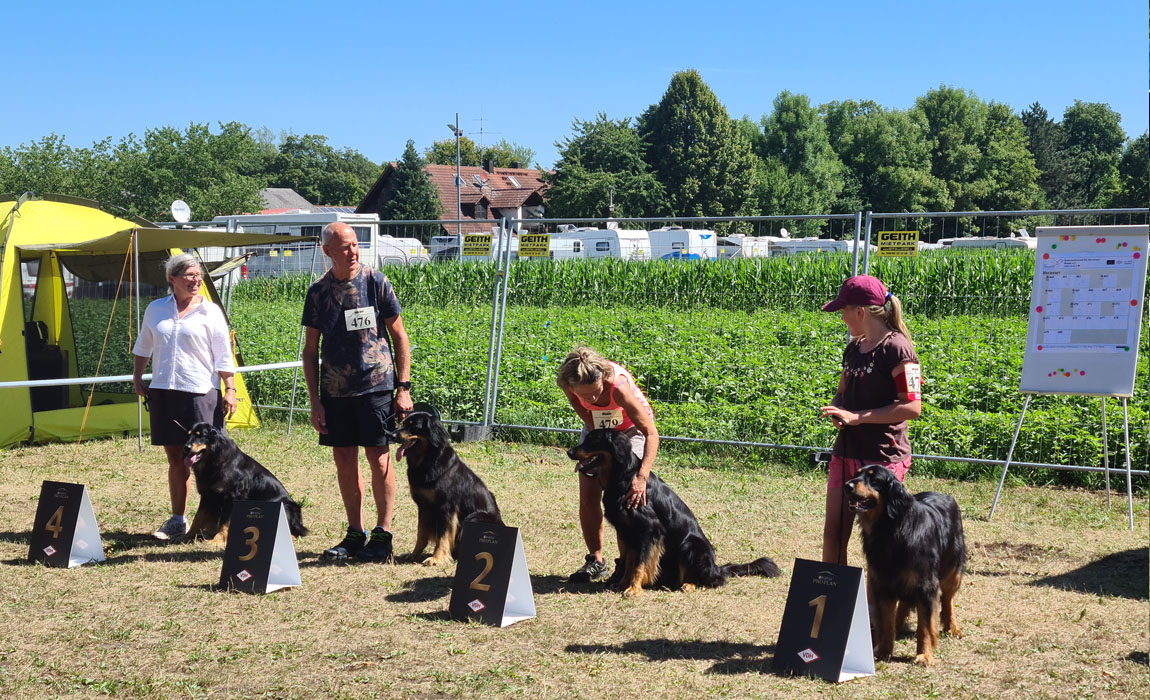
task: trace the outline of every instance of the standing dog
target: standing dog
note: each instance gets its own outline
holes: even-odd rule
[[[426,566],[444,565],[455,554],[463,520],[478,520],[502,525],[503,521],[494,496],[479,477],[468,467],[452,448],[449,435],[439,419],[428,413],[415,412],[408,415],[392,436],[400,445],[396,453],[396,460],[407,459],[407,473],[411,494],[418,511],[418,529],[414,550],[405,559],[409,561],[421,561]],[[435,542],[432,554],[424,560],[423,552],[429,542]]]
[[[896,630],[906,619],[912,607],[917,611],[917,647],[915,663],[930,665],[934,663],[934,651],[938,644],[940,616],[942,631],[954,637],[962,637],[954,615],[953,599],[960,587],[967,557],[960,510],[954,497],[934,492],[923,492],[912,496],[889,469],[881,466],[867,466],[844,486],[849,507],[858,517],[867,564],[868,585],[877,608],[875,654],[878,659],[887,660],[891,657]]]
[[[634,476],[638,473],[641,461],[633,452],[629,438],[614,430],[598,429],[590,432],[581,443],[568,451],[568,457],[579,462],[577,468],[584,476],[598,479],[603,488],[603,501],[605,516],[615,529],[621,546],[623,571],[618,585],[627,597],[641,594],[643,586],[663,586],[671,589],[692,590],[696,587],[718,587],[724,585],[730,576],[760,575],[770,577],[779,576],[780,569],[769,557],[763,557],[747,564],[717,565],[714,549],[688,506],[654,472],[648,476],[645,506],[627,508],[626,496]]]
[[[188,532],[180,541],[190,541],[201,537],[221,544],[226,541],[233,502],[245,500],[282,502],[284,505],[291,534],[296,537],[307,535],[309,530],[303,525],[300,508],[277,478],[257,461],[240,450],[236,444],[206,421],[193,426],[184,447],[185,464],[194,471],[196,487],[201,497],[199,507]]]

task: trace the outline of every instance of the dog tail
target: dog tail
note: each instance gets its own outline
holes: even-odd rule
[[[768,557],[762,557],[751,562],[744,564],[727,564],[721,567],[724,572],[729,576],[744,576],[757,575],[767,577],[776,577],[780,575],[781,571],[775,562]]]

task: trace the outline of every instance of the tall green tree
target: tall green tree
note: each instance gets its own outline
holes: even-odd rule
[[[480,162],[491,161],[492,167],[505,168],[517,167],[524,168],[530,168],[535,157],[535,152],[527,147],[502,139],[494,144],[484,147],[480,151]]]
[[[557,143],[559,158],[552,173],[543,174],[543,178],[548,184],[545,203],[548,215],[560,218],[574,218],[612,215],[619,218],[653,216],[665,213],[664,205],[667,194],[644,160],[644,145],[628,119],[612,120],[600,112],[592,121],[573,120],[572,135]]]
[[[416,151],[413,140],[408,140],[403,156],[397,165],[394,177],[394,189],[391,196],[378,212],[382,220],[426,220],[439,219],[443,213],[443,208],[437,191],[424,169],[425,162]]]
[[[433,141],[432,145],[423,151],[427,164],[438,165],[456,165],[456,139],[454,138]],[[461,166],[481,167],[481,154],[474,141],[466,136],[461,136],[459,140],[459,161]]]
[[[338,150],[328,144],[325,136],[306,134],[301,136],[289,133],[283,137],[275,155],[267,167],[268,186],[291,188],[312,203],[324,205],[355,205],[359,203],[380,173],[380,167],[360,153],[351,149]]]
[[[755,192],[759,211],[763,214],[812,214],[829,213],[843,188],[843,164],[830,144],[825,125],[816,108],[811,105],[807,96],[783,91],[774,99],[772,112],[761,119],[762,136],[754,141],[755,152],[763,161],[762,177],[756,184]],[[796,228],[804,233],[817,233],[819,223],[814,221],[796,223]]]
[[[153,220],[170,219],[169,206],[177,198],[185,200],[191,209],[193,219],[202,220],[218,215],[257,211],[263,206],[257,191],[264,186],[262,152],[249,127],[237,122],[219,123],[219,132],[213,133],[207,124],[192,123],[184,131],[169,126],[147,130],[142,141],[130,134],[119,142],[113,151],[117,164],[117,178],[123,204],[128,210]]]
[[[1055,204],[1060,208],[1088,208],[1104,206],[1118,188],[1118,165],[1123,153],[1126,136],[1120,124],[1121,117],[1104,103],[1089,103],[1076,100],[1074,104],[1065,109],[1060,127],[1062,136],[1058,157],[1059,165],[1058,185]]]
[[[52,193],[73,195],[113,204],[124,205],[116,186],[116,164],[113,159],[110,138],[96,142],[89,148],[76,148],[67,144],[65,137],[53,133],[37,141],[0,149],[0,192],[19,194],[28,191],[44,194]]]
[[[925,116],[917,110],[887,110],[874,102],[849,100],[821,105],[820,110],[826,125],[828,140],[844,165],[843,189],[833,207],[836,214],[865,210],[880,212],[911,212],[949,209],[951,205],[945,186],[931,171],[930,147],[927,138],[928,130]]]
[[[1118,186],[1107,205],[1113,207],[1147,207],[1150,203],[1150,131],[1144,131],[1142,135],[1132,141],[1126,149],[1118,166]]]
[[[1040,104],[1037,100],[1019,115],[1027,132],[1029,150],[1039,171],[1038,183],[1044,194],[1046,204],[1055,200],[1057,191],[1057,181],[1060,169],[1058,160],[1061,143],[1061,131],[1059,125]]]
[[[639,118],[638,131],[646,146],[646,160],[666,190],[672,214],[688,216],[715,216],[753,213],[754,159],[750,143],[697,71],[687,70],[674,74],[667,90],[659,102],[650,106]]]
[[[1038,172],[1027,146],[1026,132],[1020,118],[1003,105],[988,104],[962,89],[942,86],[917,99],[915,109],[925,115],[928,132],[927,140],[931,150],[931,174],[943,182],[954,210],[1023,209],[1033,207],[1041,201],[1037,180]]]

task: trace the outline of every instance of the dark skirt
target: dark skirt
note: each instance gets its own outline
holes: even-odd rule
[[[221,393],[217,388],[203,394],[199,394],[174,390],[148,389],[151,445],[185,445],[189,430],[198,422],[208,422],[226,434],[224,406]]]

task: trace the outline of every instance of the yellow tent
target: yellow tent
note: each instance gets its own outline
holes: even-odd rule
[[[182,249],[282,244],[314,239],[309,238],[209,231],[163,229],[129,214],[117,216],[106,212],[95,202],[66,196],[25,194],[19,197],[0,196],[0,383],[34,380],[120,376],[131,373],[130,341],[136,337],[141,304],[140,291],[146,287],[152,296],[168,294],[161,261]],[[24,442],[42,442],[138,432],[139,400],[127,385],[96,384],[89,403],[91,384],[38,387],[0,387],[0,448]],[[241,376],[237,374],[236,383],[240,407],[228,427],[254,427],[259,423]],[[217,304],[221,301],[211,279],[204,279],[204,292]],[[238,345],[232,344],[238,367],[243,365]]]

